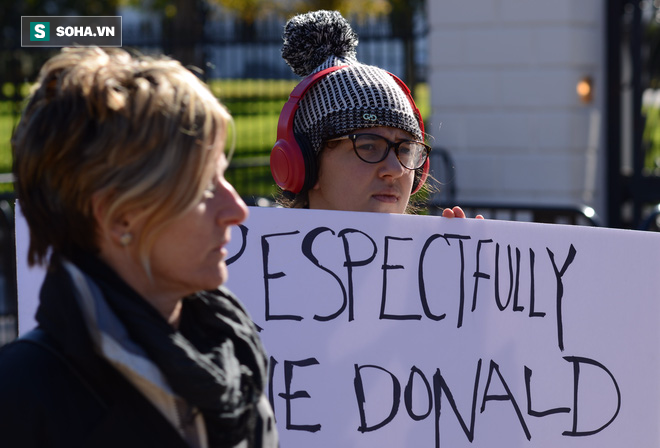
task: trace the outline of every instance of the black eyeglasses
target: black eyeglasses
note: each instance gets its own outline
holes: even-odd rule
[[[432,148],[423,142],[411,140],[404,140],[397,142],[393,142],[378,134],[361,133],[348,135],[328,140],[329,141],[350,140],[353,144],[353,148],[357,156],[363,161],[367,163],[378,163],[385,160],[391,148],[393,148],[397,158],[401,165],[406,168],[412,170],[418,169],[422,167],[426,161]]]

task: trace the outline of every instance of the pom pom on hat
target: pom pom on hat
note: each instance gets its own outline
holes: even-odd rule
[[[411,134],[415,139],[423,140],[423,123],[407,87],[403,88],[390,73],[378,67],[360,63],[356,57],[357,35],[338,11],[321,10],[295,16],[286,23],[283,36],[282,56],[295,74],[304,77],[333,66],[341,68],[318,79],[297,102],[298,108],[293,119],[293,132],[300,146],[306,153],[319,154],[325,140],[349,134],[356,130],[383,126],[401,129]]]
[[[344,17],[337,11],[321,10],[295,16],[287,22],[283,35],[282,57],[297,76],[306,77],[331,56],[347,59],[355,60],[358,37]]]

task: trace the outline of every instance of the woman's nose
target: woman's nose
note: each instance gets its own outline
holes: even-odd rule
[[[234,188],[227,180],[223,179],[220,183],[219,190],[222,191],[218,214],[218,223],[222,225],[237,225],[245,221],[249,213],[246,204],[238,194]]]
[[[396,154],[393,148],[391,148],[388,153],[385,159],[380,163],[382,164],[381,173],[384,175],[389,175],[394,177],[398,177],[404,174],[406,170],[401,164],[398,159]]]

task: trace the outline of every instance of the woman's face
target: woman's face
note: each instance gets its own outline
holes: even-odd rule
[[[225,282],[227,278],[226,258],[227,254],[226,246],[230,239],[231,227],[239,224],[247,218],[248,212],[246,205],[223,176],[228,164],[223,152],[218,159],[215,174],[208,188],[204,193],[204,198],[185,214],[167,225],[158,235],[150,255],[153,286],[169,294],[174,293],[180,297],[202,290],[214,289]]]
[[[309,192],[309,204],[311,209],[320,209],[396,213],[404,213],[408,204],[414,179],[414,171],[404,168],[399,162],[394,151],[391,148],[386,158],[381,162],[372,164],[360,160],[353,150],[352,142],[348,140],[336,141],[336,146],[325,148],[320,154],[318,179],[316,184]],[[366,132],[380,135],[394,142],[413,138],[410,134],[400,129],[388,127],[377,127],[351,132],[356,134]]]

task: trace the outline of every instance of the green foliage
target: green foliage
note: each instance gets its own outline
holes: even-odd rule
[[[431,112],[430,95],[430,89],[428,83],[420,83],[416,85],[413,93],[415,102],[423,118],[427,121],[430,117]]]
[[[254,79],[232,79],[228,80],[210,80],[208,84],[212,92],[223,102],[230,100],[242,100],[251,99],[286,100],[289,94],[298,82],[294,80],[276,80]]]
[[[8,173],[12,171],[12,154],[10,140],[16,121],[11,111],[13,104],[9,102],[0,102],[0,173]],[[13,191],[13,184],[0,183],[0,193],[9,192]]]
[[[12,160],[10,140],[14,126],[14,119],[10,114],[0,113],[0,173],[6,173],[11,171],[12,165]],[[0,104],[2,110],[7,109],[8,103],[4,102]]]
[[[645,155],[644,168],[651,174],[660,175],[660,108],[651,106],[647,106],[643,108],[643,113],[645,116],[645,127],[643,133],[643,143],[646,149]]]

